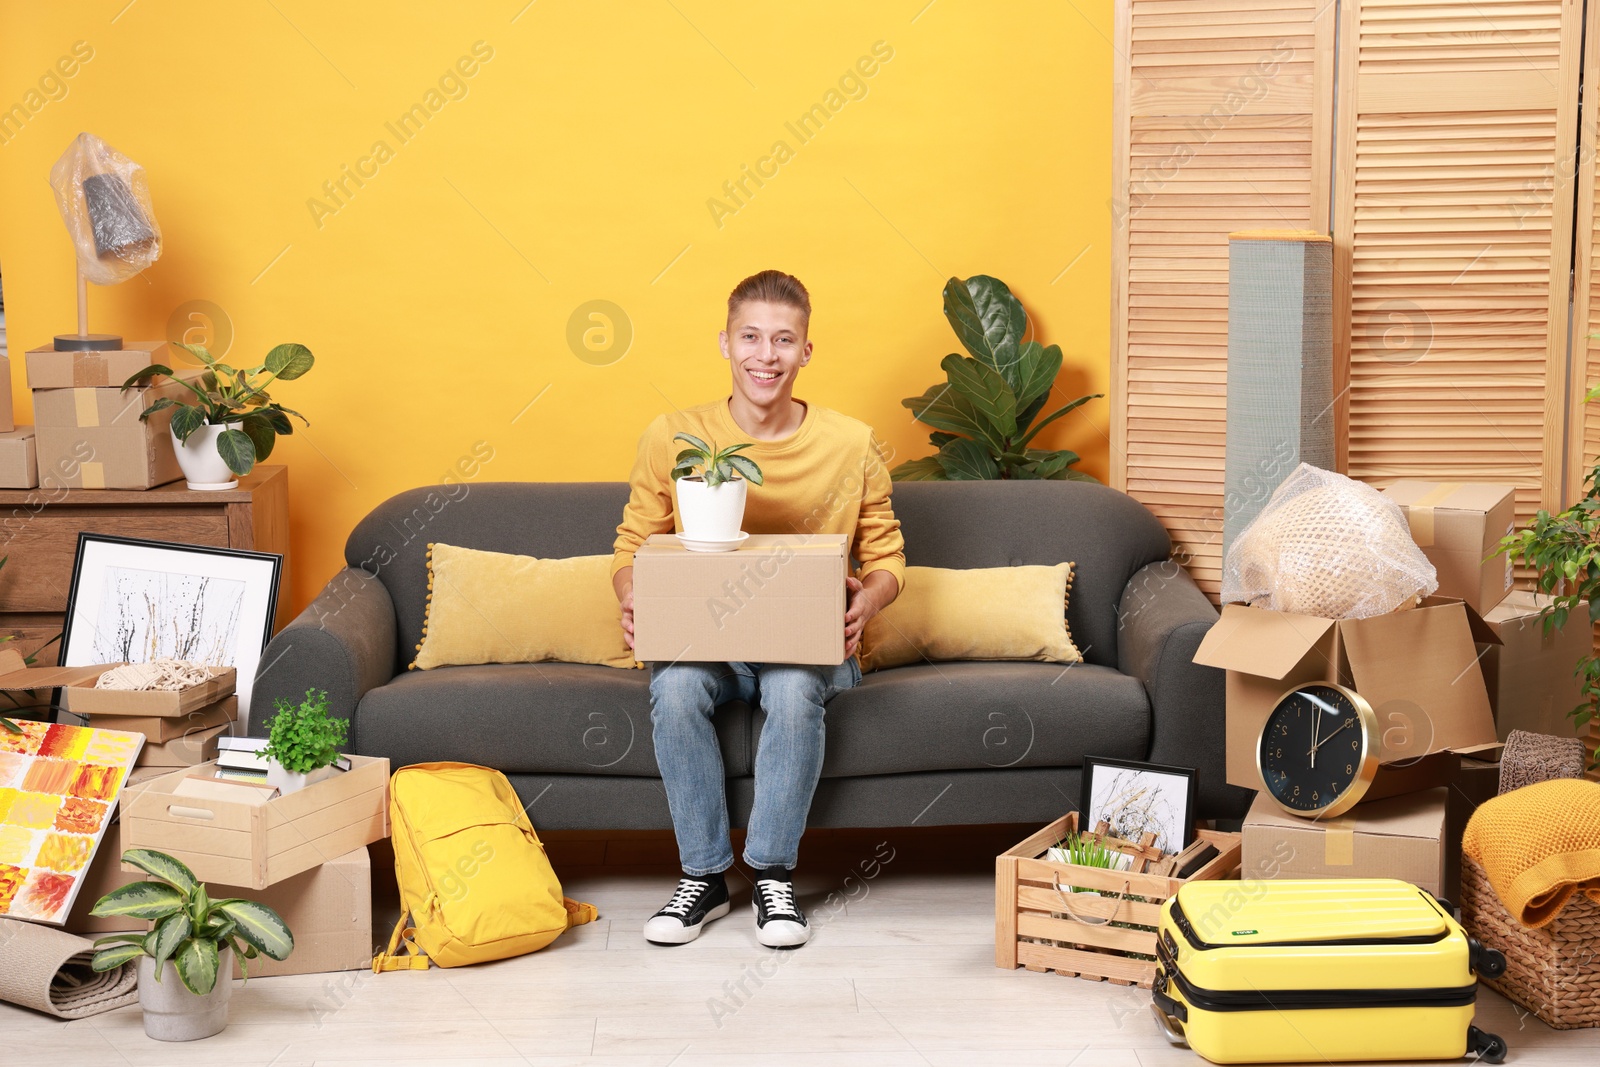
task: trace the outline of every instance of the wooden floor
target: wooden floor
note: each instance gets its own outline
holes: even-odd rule
[[[137,1007],[69,1024],[0,1004],[0,1064],[56,1067],[178,1064],[292,1067],[305,1064],[467,1064],[502,1067],[574,1064],[665,1065],[965,1065],[1085,1067],[1201,1067],[1203,1060],[1167,1044],[1154,1028],[1145,991],[1027,971],[1003,972],[993,966],[992,855],[1026,835],[1027,827],[965,831],[897,830],[809,835],[796,881],[817,928],[810,946],[781,954],[757,945],[743,880],[734,879],[735,910],[692,945],[665,949],[643,943],[639,927],[669,894],[674,874],[670,841],[659,835],[552,835],[551,850],[570,895],[596,903],[603,917],[532,956],[469,968],[374,975],[367,972],[260,979],[234,988],[230,1028],[207,1041],[174,1046],[146,1040]],[[1479,1005],[1479,1024],[1507,1038],[1512,1063],[1591,1066],[1600,1061],[1600,1030],[1556,1033],[1489,992]],[[845,906],[824,915],[831,894]]]

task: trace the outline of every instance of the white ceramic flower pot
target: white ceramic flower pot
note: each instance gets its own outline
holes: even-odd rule
[[[191,1041],[215,1036],[226,1027],[232,986],[233,958],[232,948],[226,948],[220,954],[217,980],[211,992],[203,996],[192,993],[183,984],[172,962],[164,963],[160,982],[155,981],[154,960],[148,956],[139,957],[138,989],[145,1031],[149,1038],[164,1041]]]
[[[237,479],[218,452],[217,439],[228,426],[206,424],[196,429],[185,442],[179,440],[175,433],[169,432],[180,468],[183,472],[189,489],[206,491],[231,489],[238,485]]]
[[[748,484],[742,479],[735,479],[712,486],[697,478],[679,478],[676,483],[678,512],[681,520],[683,535],[693,539],[709,541],[733,541],[741,532]]]
[[[330,765],[307,773],[294,772],[287,769],[275,760],[268,759],[267,780],[269,786],[274,786],[279,790],[280,796],[289,794],[332,777],[339,772],[336,768]]]

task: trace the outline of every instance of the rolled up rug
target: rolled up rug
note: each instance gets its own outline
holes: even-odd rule
[[[0,1000],[69,1020],[92,1016],[138,1002],[137,961],[100,974],[93,971],[89,963],[95,951],[91,940],[32,923],[0,918]]]

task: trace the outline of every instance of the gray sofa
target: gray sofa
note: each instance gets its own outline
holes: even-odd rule
[[[1218,614],[1182,568],[1169,559],[1170,541],[1159,521],[1129,496],[1096,484],[1059,481],[897,483],[893,496],[911,564],[957,568],[1077,562],[1067,618],[1086,662],[1070,666],[1031,662],[929,662],[876,672],[828,704],[826,759],[809,824],[834,827],[1046,822],[1077,806],[1082,759],[1094,755],[1197,767],[1202,817],[1240,816],[1251,794],[1225,784],[1222,672],[1193,664],[1191,655]],[[325,688],[336,714],[350,718],[352,750],[406,764],[450,759],[492,766],[506,772],[539,827],[550,829],[646,829],[671,827],[651,744],[647,671],[561,663],[480,665],[407,671],[422,629],[426,590],[425,548],[429,541],[547,557],[608,553],[628,492],[623,483],[481,483],[417,488],[386,500],[358,524],[345,545],[346,568],[268,646],[253,691],[253,733],[263,732],[275,699]],[[763,720],[760,710],[734,703],[716,714],[734,824],[743,826],[751,805],[753,757]],[[561,611],[559,604],[528,605],[529,610]]]

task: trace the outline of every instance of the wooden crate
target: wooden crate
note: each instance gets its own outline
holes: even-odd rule
[[[351,755],[352,769],[301,790],[257,805],[171,795],[186,775],[213,773],[215,762],[156,778],[124,791],[121,847],[155,849],[183,861],[201,880],[259,890],[388,836],[388,759]]]
[[[1062,975],[1150,988],[1155,972],[1156,938],[1162,904],[1188,880],[1237,878],[1241,854],[1241,836],[1201,829],[1198,837],[1216,846],[1219,854],[1188,879],[1062,863],[1045,858],[1048,850],[1077,829],[1077,812],[1070,812],[996,858],[996,967],[1007,969],[1053,970]],[[1072,886],[1107,894],[1095,897],[1072,893]],[[1072,919],[1074,913],[1089,921]]]

